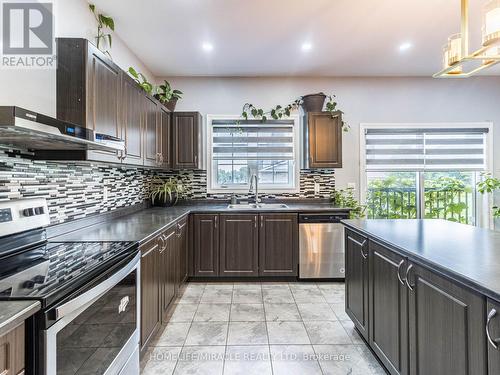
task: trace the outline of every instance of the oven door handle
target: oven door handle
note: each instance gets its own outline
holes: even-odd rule
[[[140,261],[141,254],[139,253],[129,263],[111,276],[110,277],[93,288],[73,299],[55,308],[56,321],[70,314],[85,305],[92,303],[116,285],[134,269],[137,268]]]

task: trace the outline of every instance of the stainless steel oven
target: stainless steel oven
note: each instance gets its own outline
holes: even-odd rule
[[[45,318],[51,325],[38,337],[42,341],[39,346],[44,351],[45,375],[56,375],[91,374],[95,375],[114,374],[139,374],[140,271],[140,254],[136,253],[116,264],[86,285],[52,307],[45,312]]]

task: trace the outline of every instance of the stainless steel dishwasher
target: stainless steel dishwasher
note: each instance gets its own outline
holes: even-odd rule
[[[348,218],[348,213],[338,213],[334,214],[299,214],[299,251],[300,255],[299,264],[299,278],[304,279],[341,279],[345,278],[344,241],[344,231],[343,226],[340,221]]]

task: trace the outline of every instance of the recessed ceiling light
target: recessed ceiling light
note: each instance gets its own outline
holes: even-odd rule
[[[409,42],[404,42],[406,43],[402,43],[399,47],[399,51],[402,52],[406,51],[412,48],[412,44]]]
[[[208,42],[204,42],[202,45],[202,49],[207,52],[208,52],[212,51],[214,47],[213,44],[212,44]]]
[[[306,42],[304,43],[303,43],[301,47],[302,51],[307,51],[311,50],[313,46],[312,45],[310,42]]]

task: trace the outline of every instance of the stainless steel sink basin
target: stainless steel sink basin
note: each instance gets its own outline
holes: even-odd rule
[[[272,203],[268,204],[264,203],[260,203],[258,204],[232,204],[228,205],[228,209],[241,210],[247,210],[266,209],[284,209],[289,207],[285,204]]]

